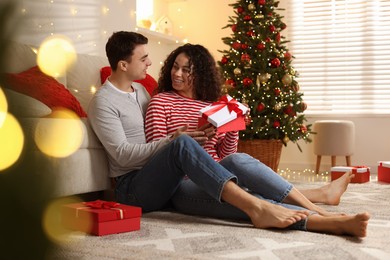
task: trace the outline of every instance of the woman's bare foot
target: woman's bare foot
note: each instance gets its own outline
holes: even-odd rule
[[[313,203],[321,203],[329,205],[338,205],[342,196],[346,190],[354,175],[352,172],[347,172],[339,178],[319,188],[314,189],[300,190],[303,195]]]
[[[310,211],[302,210],[293,210],[285,208],[279,205],[277,205],[264,201],[260,201],[257,207],[254,208],[251,213],[248,213],[249,217],[250,217],[252,222],[256,228],[285,228],[295,223],[308,217]]]
[[[340,203],[340,199],[342,195],[343,195],[352,179],[355,175],[354,175],[351,171],[347,172],[339,178],[326,185],[321,188],[324,189],[325,195],[325,202],[323,203],[330,205],[337,205]]]
[[[359,237],[365,237],[367,234],[367,227],[370,216],[367,212],[354,215],[337,216],[331,217],[324,217],[320,215],[312,215],[308,218],[307,225],[307,230],[312,231],[319,232],[323,232],[331,234],[340,235],[347,235]]]

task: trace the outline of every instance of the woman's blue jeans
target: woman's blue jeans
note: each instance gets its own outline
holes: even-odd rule
[[[118,177],[115,191],[117,202],[142,207],[143,211],[147,212],[164,209],[170,202],[177,211],[187,214],[229,219],[244,220],[249,220],[248,216],[236,207],[221,201],[221,193],[226,182],[232,180],[258,198],[292,209],[304,209],[297,206],[281,203],[291,190],[292,185],[290,184],[264,164],[246,154],[236,153],[225,158],[219,163],[215,162],[201,146],[189,136],[182,135],[152,157],[142,169]],[[291,228],[305,230],[306,221],[301,221],[291,226]]]

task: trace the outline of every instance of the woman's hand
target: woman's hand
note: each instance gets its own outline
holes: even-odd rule
[[[210,123],[208,123],[202,126],[197,129],[199,131],[203,131],[208,140],[212,139],[216,134],[216,128]]]
[[[247,127],[251,122],[250,108],[248,104],[246,103],[241,103],[248,108],[247,112],[244,114],[244,118],[245,124]]]
[[[208,138],[203,128],[197,129],[197,131],[187,131],[188,127],[189,126],[184,126],[177,129],[170,139],[171,140],[173,140],[180,136],[180,135],[185,134],[191,137],[201,145],[205,145],[204,144],[208,139]]]

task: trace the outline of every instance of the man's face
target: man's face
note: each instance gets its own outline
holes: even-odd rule
[[[131,61],[126,64],[127,73],[129,80],[133,81],[136,80],[144,79],[146,76],[148,67],[152,64],[152,63],[148,55],[147,45],[146,44],[144,45],[137,45],[135,48],[131,57]]]

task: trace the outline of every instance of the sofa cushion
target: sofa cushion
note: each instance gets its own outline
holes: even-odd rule
[[[97,89],[101,88],[100,75],[100,67],[107,66],[108,62],[107,58],[103,57],[90,55],[86,54],[78,54],[77,59],[74,65],[68,69],[66,76],[67,87],[77,99],[80,103],[84,110],[87,111],[89,103]]]
[[[158,85],[157,81],[150,75],[148,73],[145,78],[146,79],[138,80],[134,81],[137,82],[143,85],[150,95],[151,96],[153,96],[155,94],[154,92]],[[106,67],[101,68],[100,73],[101,80],[101,84],[103,84],[107,78],[111,75],[111,68],[110,66],[106,66]]]
[[[16,42],[12,42],[7,49],[5,56],[6,62],[5,72],[12,73],[19,73],[28,69],[36,65],[36,61],[37,55],[29,45]]]
[[[33,67],[20,73],[5,73],[5,87],[12,89],[18,92],[29,96],[42,102],[52,109],[58,107],[66,108],[72,110],[80,117],[86,117],[87,115],[76,98],[60,83],[53,78],[41,72],[38,66]]]
[[[50,114],[52,111],[48,106],[38,100],[31,97],[14,91],[6,88],[3,89],[5,95],[7,99],[8,107],[8,111],[15,116],[20,117],[44,117]]]

